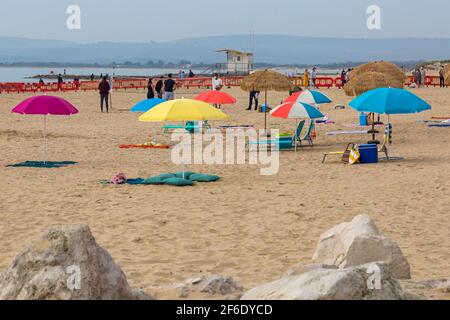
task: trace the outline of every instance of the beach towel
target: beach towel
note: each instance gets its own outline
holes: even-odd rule
[[[6,166],[8,167],[12,167],[19,168],[17,167],[34,168],[59,168],[66,167],[68,166],[77,164],[77,162],[67,161],[57,162],[53,162],[33,161],[27,161],[20,163]]]
[[[335,136],[340,135],[345,135],[362,134],[368,134],[369,132],[369,130],[357,130],[355,131],[342,131],[328,132],[327,135]]]
[[[450,123],[444,123],[440,124],[431,124],[427,126],[429,127],[450,127]]]

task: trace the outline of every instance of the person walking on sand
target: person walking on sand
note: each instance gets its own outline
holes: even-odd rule
[[[172,78],[172,74],[168,74],[168,79],[164,81],[164,99],[168,101],[170,100],[174,100],[175,96],[174,97],[174,92],[176,88],[176,83]]]
[[[149,78],[147,89],[148,89],[147,92],[147,99],[151,99],[155,98],[155,94],[153,86],[153,79],[151,78]]]
[[[260,91],[252,90],[249,95],[249,106],[246,110],[250,111],[251,109],[252,111],[253,102],[254,100],[255,104],[255,111],[257,111],[259,106],[259,97]]]
[[[310,77],[309,70],[307,69],[305,69],[303,79],[303,86],[306,88],[310,87],[309,86],[309,75]]]
[[[162,75],[159,80],[157,82],[155,88],[156,93],[158,98],[161,99],[163,98],[163,94],[164,78]]]
[[[105,102],[106,107],[106,111],[108,114],[109,110],[109,93],[111,88],[106,76],[104,76],[100,82],[98,87],[100,95],[100,106],[102,114],[103,112],[103,106]]]
[[[445,80],[445,70],[444,66],[441,66],[441,69],[439,71],[440,82],[440,86],[441,88],[445,88],[446,87]]]

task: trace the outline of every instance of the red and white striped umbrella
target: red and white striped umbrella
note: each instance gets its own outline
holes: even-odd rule
[[[271,116],[286,119],[314,119],[323,118],[324,116],[318,109],[311,105],[305,103],[295,102],[288,102],[279,106],[270,112]]]
[[[305,90],[295,93],[288,98],[285,102],[298,102],[316,105],[317,104],[321,104],[332,103],[331,99],[324,94],[316,90]]]

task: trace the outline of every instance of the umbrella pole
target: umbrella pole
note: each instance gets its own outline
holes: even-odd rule
[[[296,119],[296,125],[295,129],[296,127],[295,131],[296,130],[294,134],[295,151],[296,153],[297,151],[297,133],[298,123],[298,119]]]
[[[44,164],[46,164],[47,160],[47,117],[48,116],[44,115]]]
[[[153,127],[153,131],[154,141],[155,146],[157,143],[156,129],[157,128]]]
[[[376,137],[375,130],[375,113],[373,113],[372,120],[372,125],[373,139],[371,140],[375,141]]]
[[[264,123],[265,131],[265,135],[268,136],[269,136],[268,132],[267,131],[267,107],[268,109],[267,100],[267,89],[265,89],[265,106],[264,110],[265,114],[265,125]]]

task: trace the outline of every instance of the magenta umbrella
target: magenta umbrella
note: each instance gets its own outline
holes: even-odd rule
[[[27,99],[23,101],[12,110],[12,112],[21,114],[32,115],[44,115],[44,163],[46,163],[47,157],[47,115],[66,116],[78,113],[78,111],[72,104],[65,100],[61,98],[52,96],[36,96]]]

